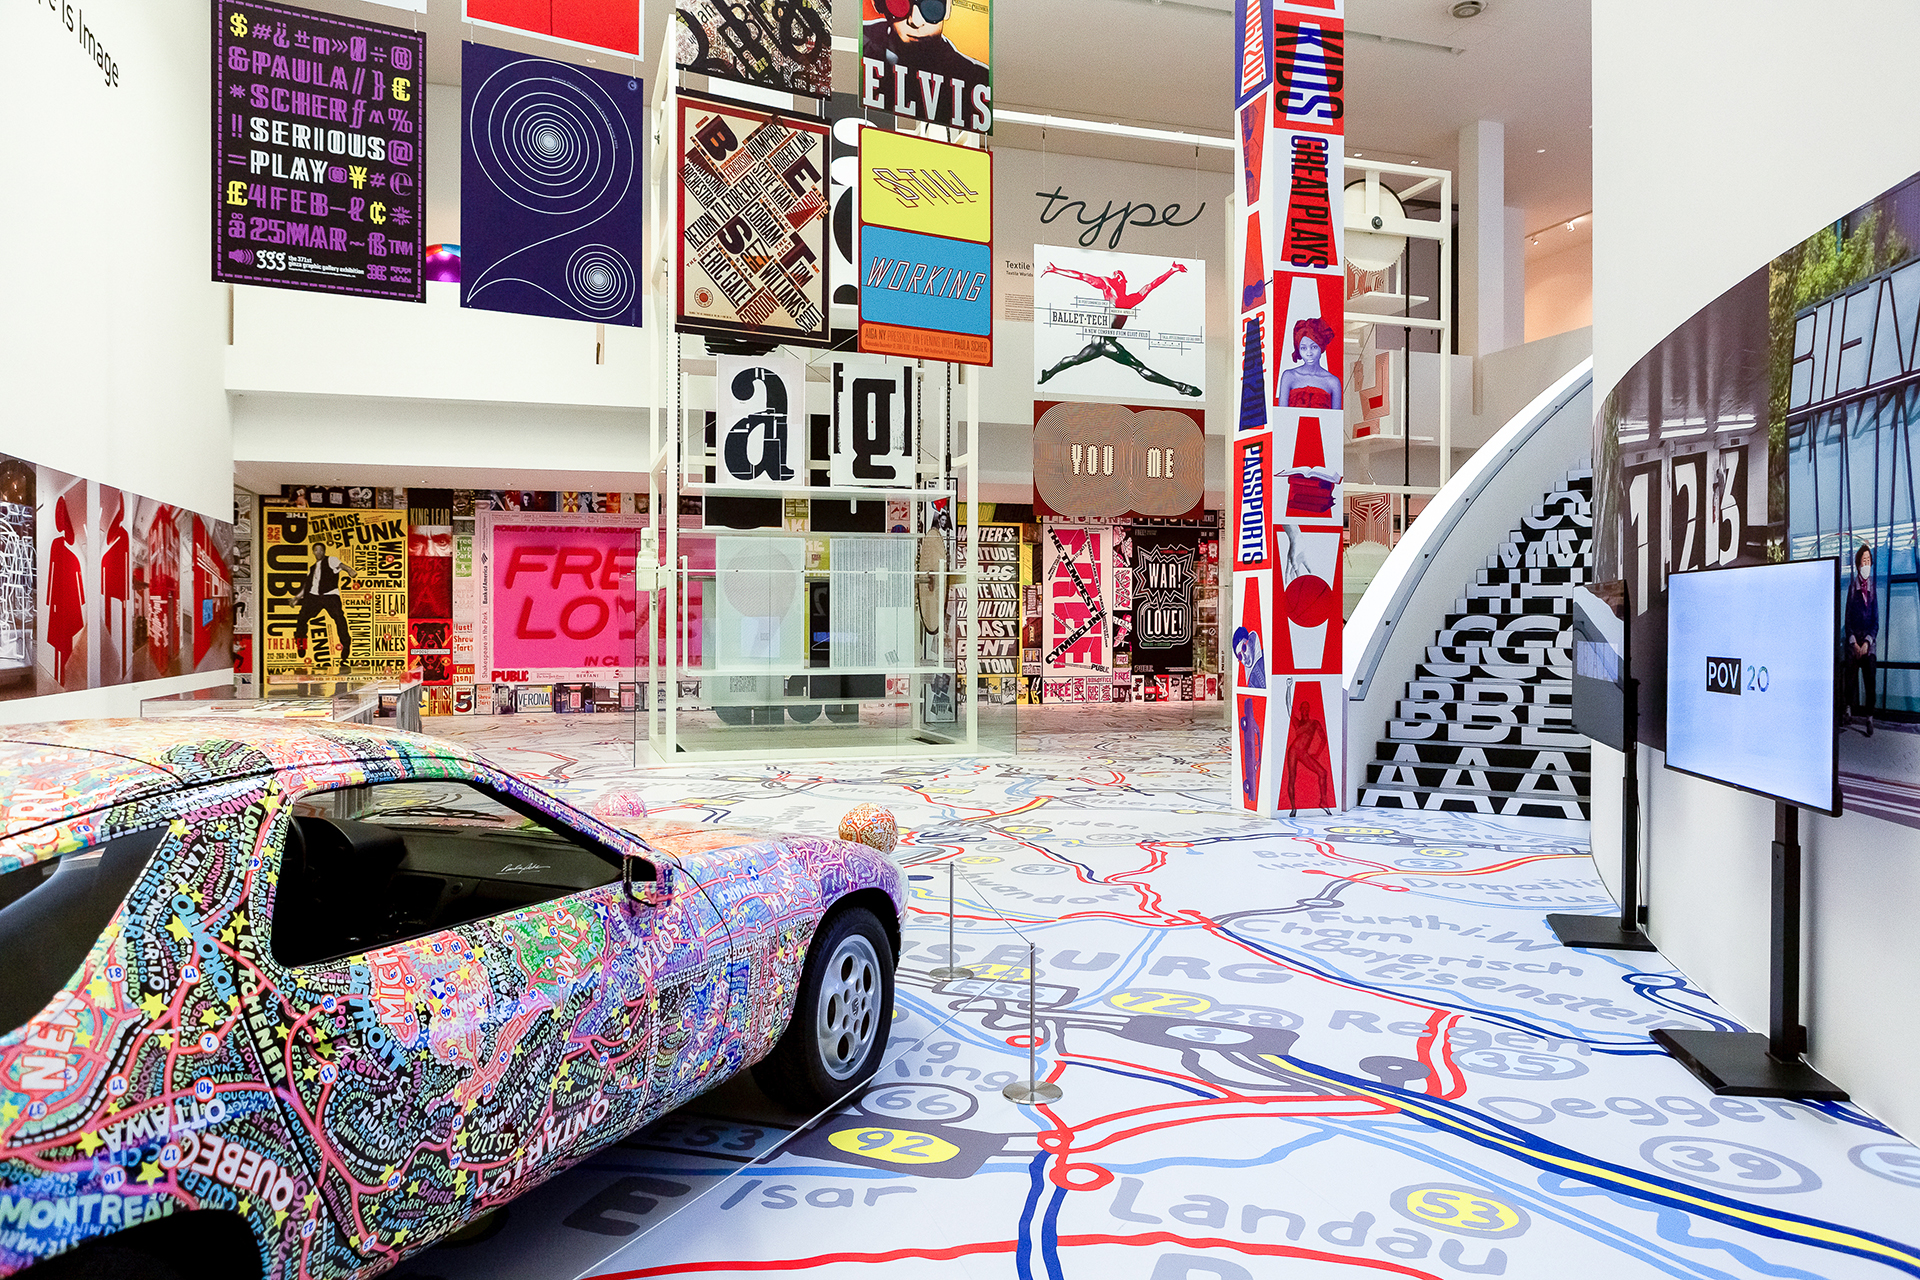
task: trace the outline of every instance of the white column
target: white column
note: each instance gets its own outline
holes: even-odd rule
[[[1459,351],[1469,356],[1486,356],[1509,345],[1507,329],[1507,214],[1504,197],[1504,124],[1493,121],[1477,121],[1460,129],[1457,196],[1459,207]]]
[[[1526,277],[1524,251],[1527,212],[1523,209],[1508,206],[1504,210],[1505,216],[1502,239],[1504,340],[1501,347],[1519,346],[1525,342],[1525,307]]]

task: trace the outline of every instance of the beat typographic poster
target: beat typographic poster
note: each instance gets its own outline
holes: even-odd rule
[[[675,325],[680,331],[756,337],[801,345],[826,346],[830,340],[827,317],[827,124],[683,91],[677,95],[675,154],[678,172],[679,269],[676,275]]]
[[[831,0],[679,0],[676,13],[676,65],[682,70],[790,93],[824,97],[831,92]]]
[[[895,113],[905,118],[978,133],[992,131],[991,0],[864,0],[862,11],[861,105],[868,109]]]
[[[464,18],[471,23],[536,35],[557,41],[639,57],[642,45],[642,8],[640,0],[464,0]]]
[[[715,437],[716,481],[725,485],[775,486],[799,483],[807,451],[804,429],[806,366],[794,356],[771,355],[747,357],[727,356],[717,357]]]
[[[269,682],[336,675],[367,680],[400,678],[409,666],[408,517],[404,510],[333,510],[264,503],[261,510],[262,669]]]
[[[218,281],[321,291],[424,302],[424,112],[425,38],[416,32],[273,4],[216,0],[214,13],[213,276]]]
[[[1229,533],[1234,571],[1235,687],[1265,696],[1239,696],[1233,749],[1243,804],[1258,812],[1339,808],[1342,761],[1341,526],[1343,518],[1344,391],[1338,371],[1344,340],[1342,233],[1345,32],[1341,0],[1239,0],[1235,12],[1235,158],[1240,177],[1232,259],[1240,270],[1237,335],[1240,388],[1232,463],[1233,510]]]
[[[462,306],[638,327],[642,321],[641,277],[644,261],[644,146],[648,100],[641,80],[467,42],[462,56]]]
[[[860,307],[859,348],[864,352],[983,365],[993,363],[993,158],[990,152],[872,128],[859,131]]]
[[[1049,523],[1043,525],[1041,555],[1046,567],[1042,591],[1047,617],[1042,658],[1042,696],[1045,701],[1110,702],[1113,671],[1110,648],[1106,550],[1110,534],[1103,530]]]
[[[901,362],[835,362],[832,368],[832,415],[829,454],[829,484],[834,487],[877,488],[912,488],[916,480],[914,425],[918,419],[914,403],[916,372],[912,364]]]
[[[1108,250],[1038,245],[1034,246],[1034,368],[1036,385],[1057,398],[1194,401],[1205,396],[1205,261],[1200,259],[1161,257]]]

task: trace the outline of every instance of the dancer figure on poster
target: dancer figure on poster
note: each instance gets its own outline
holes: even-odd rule
[[[1865,736],[1872,736],[1877,680],[1876,640],[1879,624],[1877,596],[1873,583],[1873,552],[1866,543],[1858,545],[1854,561],[1854,571],[1845,606],[1844,688],[1853,716],[1865,722]]]
[[[1332,809],[1336,807],[1331,774],[1328,735],[1319,698],[1296,698],[1296,681],[1288,680],[1286,698],[1289,714],[1289,726],[1278,799],[1288,804],[1291,816],[1296,816],[1300,807]]]
[[[1186,271],[1186,264],[1174,262],[1166,272],[1137,291],[1129,290],[1124,271],[1116,270],[1111,276],[1101,276],[1065,268],[1049,263],[1042,275],[1058,273],[1081,281],[1099,290],[1113,310],[1109,329],[1116,334],[1123,329],[1129,316],[1121,313],[1137,309],[1154,290],[1175,275]],[[1200,397],[1201,389],[1165,376],[1153,370],[1126,348],[1117,336],[1095,336],[1080,352],[1062,360],[1040,375],[1038,382],[1042,384],[1063,371],[1102,358],[1108,358],[1133,370],[1148,381],[1172,388],[1185,396]]]
[[[1336,337],[1331,325],[1319,317],[1309,317],[1296,322],[1293,331],[1293,359],[1297,364],[1280,375],[1277,398],[1286,407],[1340,410],[1342,406],[1342,382],[1322,364],[1326,351],[1333,347]]]
[[[309,629],[316,616],[323,613],[332,619],[339,641],[339,671],[346,671],[350,661],[351,639],[340,593],[342,586],[351,583],[352,575],[347,564],[330,553],[332,549],[323,544],[316,544],[314,564],[302,589],[295,628],[295,639],[299,654],[304,659],[308,652]]]
[[[65,496],[56,500],[54,514],[57,536],[49,547],[47,592],[48,618],[46,640],[54,656],[54,680],[64,688],[67,680],[66,671],[76,637],[84,628],[85,595],[81,562],[74,548],[75,532]]]

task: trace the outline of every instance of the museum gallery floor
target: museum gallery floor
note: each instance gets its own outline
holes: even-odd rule
[[[719,823],[827,832],[851,803],[880,801],[898,814],[917,912],[908,922],[889,1061],[857,1105],[800,1131],[743,1080],[698,1100],[514,1202],[492,1236],[420,1255],[395,1274],[453,1279],[763,1275],[1230,1280],[1271,1276],[1844,1277],[1920,1273],[1920,1153],[1855,1106],[1715,1098],[1647,1040],[1653,1027],[1731,1027],[1717,1006],[1656,955],[1568,951],[1553,944],[1543,913],[1604,905],[1580,823],[1417,813],[1271,822],[1235,811],[1223,729],[1159,728],[1149,714],[1116,731],[1044,734],[1034,754],[961,762],[708,766],[647,773],[641,789],[653,812]],[[433,724],[584,803],[635,782],[613,718],[518,718]],[[1000,1092],[1028,1069],[1028,944],[1037,949],[1038,1073],[1065,1091],[1058,1103],[1021,1107]],[[945,963],[947,863],[956,866],[957,954],[980,978],[942,983],[928,974]]]

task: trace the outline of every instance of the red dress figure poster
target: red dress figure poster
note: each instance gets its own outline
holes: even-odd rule
[[[86,630],[85,611],[86,595],[81,560],[75,549],[76,528],[68,506],[71,493],[57,499],[54,504],[55,537],[49,548],[46,590],[46,642],[53,656],[53,679],[62,688],[69,688],[69,669],[76,641]],[[85,687],[85,651],[81,655],[81,687]],[[84,484],[74,487],[84,499]]]
[[[99,496],[104,532],[100,562],[100,591],[103,628],[102,684],[123,683],[130,677],[129,662],[132,629],[130,611],[132,597],[130,537],[127,524],[126,496],[118,490],[100,486]]]
[[[1317,680],[1288,681],[1286,745],[1279,783],[1278,806],[1296,814],[1300,808],[1338,809],[1338,793],[1333,779],[1330,742],[1321,685]]]

